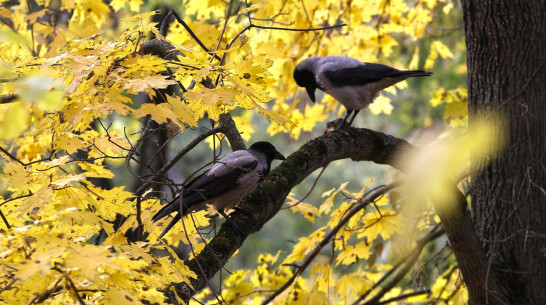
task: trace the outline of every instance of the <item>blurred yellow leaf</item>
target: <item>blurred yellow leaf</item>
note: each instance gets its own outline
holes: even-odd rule
[[[390,102],[389,98],[383,95],[379,95],[374,101],[373,103],[369,105],[370,110],[373,114],[377,115],[383,113],[387,114],[391,114],[393,107]]]
[[[27,104],[20,102],[15,102],[5,105],[0,105],[0,139],[6,140],[10,140],[18,136],[25,130],[29,127],[29,120],[30,116],[29,111]]]
[[[351,290],[351,295],[356,295],[360,291],[365,291],[371,288],[372,282],[368,280],[353,274],[345,274],[336,281],[335,285],[334,290],[342,299],[346,299],[349,295],[349,290]]]

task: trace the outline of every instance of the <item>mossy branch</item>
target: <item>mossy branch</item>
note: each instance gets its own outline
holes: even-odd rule
[[[305,144],[292,154],[281,164],[275,168],[257,190],[243,201],[239,206],[243,209],[252,213],[253,217],[237,211],[231,214],[234,222],[250,234],[260,230],[281,208],[285,199],[292,188],[300,183],[313,172],[333,161],[350,158],[355,161],[370,161],[380,164],[385,164],[400,169],[406,157],[406,152],[413,150],[413,146],[404,140],[378,132],[367,129],[345,128],[319,137]],[[185,283],[176,284],[176,292],[186,301],[198,290],[202,289],[206,284],[224,265],[227,261],[242,245],[246,237],[236,234],[229,224],[224,224],[218,233],[197,257],[187,262],[188,267],[198,275],[191,283],[192,288]]]
[[[197,291],[203,288],[210,279],[224,266],[227,261],[242,245],[248,234],[258,231],[280,210],[290,190],[316,170],[336,160],[351,158],[354,161],[368,161],[391,166],[403,172],[419,149],[402,139],[368,129],[344,128],[313,139],[293,153],[270,173],[268,177],[254,193],[249,196],[238,206],[252,213],[253,217],[237,211],[231,213],[233,221],[248,233],[244,236],[237,234],[229,224],[224,224],[218,233],[198,256],[187,262],[187,266],[198,275],[191,282],[191,287],[185,283],[175,284],[175,289],[180,297],[186,301]],[[456,188],[454,183],[451,183],[457,199],[452,203],[455,208],[448,213],[442,208],[446,203],[437,198],[430,197],[437,210],[458,262],[469,260],[484,264],[476,267],[475,271],[480,273],[479,280],[486,280],[486,257],[481,247],[468,211],[466,199]],[[463,275],[469,270],[463,270]]]

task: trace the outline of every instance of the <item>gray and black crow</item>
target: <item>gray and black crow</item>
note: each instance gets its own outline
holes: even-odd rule
[[[180,219],[207,203],[212,205],[223,216],[229,221],[224,210],[233,208],[245,197],[255,190],[258,185],[263,181],[270,171],[271,164],[274,159],[285,160],[285,158],[270,142],[255,142],[248,150],[240,150],[232,152],[226,155],[210,168],[187,184],[184,188],[181,196],[165,206],[152,217],[154,222],[174,212],[178,213],[160,235],[158,239],[162,238]],[[235,231],[241,231],[234,226]],[[179,214],[182,209],[182,215]]]
[[[351,125],[358,112],[363,108],[372,103],[374,99],[380,91],[410,77],[429,76],[433,73],[419,70],[402,71],[385,65],[372,63],[365,63],[350,57],[340,56],[327,56],[325,57],[311,57],[304,60],[297,65],[293,73],[293,76],[298,86],[306,88],[307,93],[312,101],[315,102],[315,91],[317,88],[329,94],[346,107],[347,114],[341,123],[337,128],[339,128]],[[348,123],[347,120],[350,115],[354,110],[354,115]]]

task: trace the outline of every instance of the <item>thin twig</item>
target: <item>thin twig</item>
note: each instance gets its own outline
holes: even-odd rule
[[[32,196],[33,194],[33,193],[29,191],[29,194],[23,195],[22,195],[8,199],[1,203],[0,202],[0,207],[9,202],[15,200],[23,198]]]
[[[35,47],[34,30],[34,23],[30,23],[30,29],[32,40],[32,47],[31,52],[34,57],[38,56],[37,55],[35,51]],[[32,14],[31,5],[29,0],[26,0],[28,10],[30,15]]]
[[[166,36],[167,34],[167,28],[166,26],[168,22],[168,20],[173,13],[174,13],[174,9],[171,9],[167,14],[163,20],[161,24],[160,29],[159,31],[162,36]]]
[[[141,216],[141,196],[138,196],[136,199],[136,211],[137,229],[138,230],[137,235],[138,241],[144,240],[143,239],[143,235],[144,227]]]
[[[183,20],[174,10],[172,10],[172,14],[181,25],[187,30],[190,35],[198,44],[204,51],[214,56],[217,60],[221,61],[221,58],[209,50],[201,41],[195,34],[191,29]]]
[[[11,227],[7,219],[1,209],[0,210],[0,216],[4,222],[7,228],[8,229],[12,228]]]
[[[227,27],[227,26],[231,11],[233,0],[230,0],[229,2],[223,27],[218,39],[217,46],[216,44],[215,52],[218,51],[219,48],[224,34]],[[211,63],[214,58],[215,57],[211,58]],[[221,61],[222,59],[220,58],[219,60]]]
[[[14,101],[18,98],[18,95],[14,94],[3,94],[5,95],[0,95],[0,104],[10,103]]]
[[[26,166],[38,163],[45,161],[51,161],[54,153],[52,151],[50,154],[47,158],[44,158],[26,163],[21,161],[6,150],[2,147],[0,145],[0,152],[2,152],[12,159],[13,160],[17,162],[23,166]]]
[[[281,209],[286,209],[291,208],[296,206],[302,202],[309,196],[316,186],[317,183],[323,173],[328,165],[327,163],[327,165],[323,167],[316,179],[315,179],[313,184],[311,188],[305,196],[297,202],[293,204],[283,208]]]
[[[75,296],[77,300],[81,305],[85,305],[85,303],[81,297],[78,292],[78,290],[75,285],[71,278],[70,278],[66,272],[55,267],[52,269],[57,271],[61,273],[65,279],[65,280],[68,284],[70,288],[73,292],[73,296]]]

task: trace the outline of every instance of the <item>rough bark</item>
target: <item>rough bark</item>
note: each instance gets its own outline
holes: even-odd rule
[[[502,119],[497,121],[499,133],[505,131],[501,136],[505,139],[504,148],[498,157],[471,160],[478,173],[473,176],[471,189],[472,209],[476,230],[481,239],[488,261],[488,274],[496,273],[501,281],[494,283],[490,280],[482,285],[467,285],[473,304],[546,304],[545,284],[546,280],[546,201],[545,195],[546,171],[544,166],[546,111],[546,6],[544,0],[462,0],[463,5],[468,61],[469,116],[470,120],[481,115],[493,112],[501,115]]]

